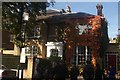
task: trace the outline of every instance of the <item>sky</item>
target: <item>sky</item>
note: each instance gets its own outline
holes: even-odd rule
[[[55,7],[48,7],[51,8],[61,10],[61,9],[65,9],[66,11],[66,5],[69,4],[71,8],[71,11],[74,12],[83,12],[92,14],[97,15],[97,12],[96,5],[99,3],[103,5],[103,13],[108,23],[108,34],[109,38],[113,38],[117,36],[118,34],[118,2],[71,2],[65,1],[67,2],[63,1],[65,2],[56,2],[54,6]]]

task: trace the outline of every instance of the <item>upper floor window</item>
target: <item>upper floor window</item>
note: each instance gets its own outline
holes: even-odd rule
[[[90,25],[83,25],[77,24],[75,27],[75,29],[79,30],[77,32],[77,34],[81,35],[87,33],[87,29],[88,30],[92,29],[92,26]]]
[[[34,37],[38,37],[38,39],[41,35],[41,28],[42,27],[38,26],[36,28],[35,26],[34,33]]]

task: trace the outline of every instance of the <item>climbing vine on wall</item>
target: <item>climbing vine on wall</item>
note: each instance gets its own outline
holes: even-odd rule
[[[94,16],[96,17],[91,16],[93,17],[86,17],[84,18],[82,23],[79,22],[79,19],[76,20],[72,19],[74,20],[70,19],[72,20],[66,20],[66,24],[69,26],[64,30],[65,38],[66,39],[64,39],[68,46],[67,50],[66,55],[67,58],[66,58],[68,61],[69,62],[72,57],[73,51],[74,46],[89,46],[92,50],[92,58],[95,58],[96,61],[96,59],[99,55],[99,50],[100,46],[99,44],[99,40],[101,33],[100,29],[101,27],[101,20],[100,16]],[[79,32],[80,30],[79,28],[75,28],[76,24],[90,25],[93,27],[90,29],[86,29],[86,33],[82,34],[81,35],[76,32]]]

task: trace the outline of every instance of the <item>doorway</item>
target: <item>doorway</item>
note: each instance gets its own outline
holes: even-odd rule
[[[108,56],[108,68],[110,66],[115,67],[115,71],[116,69],[117,65],[116,67],[117,63],[117,56],[113,54],[114,55],[111,54],[109,55]]]

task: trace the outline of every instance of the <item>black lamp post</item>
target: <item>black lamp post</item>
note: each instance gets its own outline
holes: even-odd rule
[[[22,64],[24,64],[26,60],[25,51],[25,41],[26,37],[25,26],[22,26],[22,34],[23,44],[22,51],[20,57],[20,61],[21,67],[20,65],[21,69],[21,80],[23,80],[23,68]],[[29,17],[29,13],[25,12],[23,12],[23,18],[21,18],[25,21],[28,21]],[[19,76],[19,75],[18,74],[18,76]]]
[[[23,27],[22,38],[23,36],[23,47],[25,47],[25,43],[26,35],[25,26],[27,25],[21,27]],[[26,21],[24,22],[28,21],[29,17],[29,13],[25,12],[23,14],[23,21]]]

